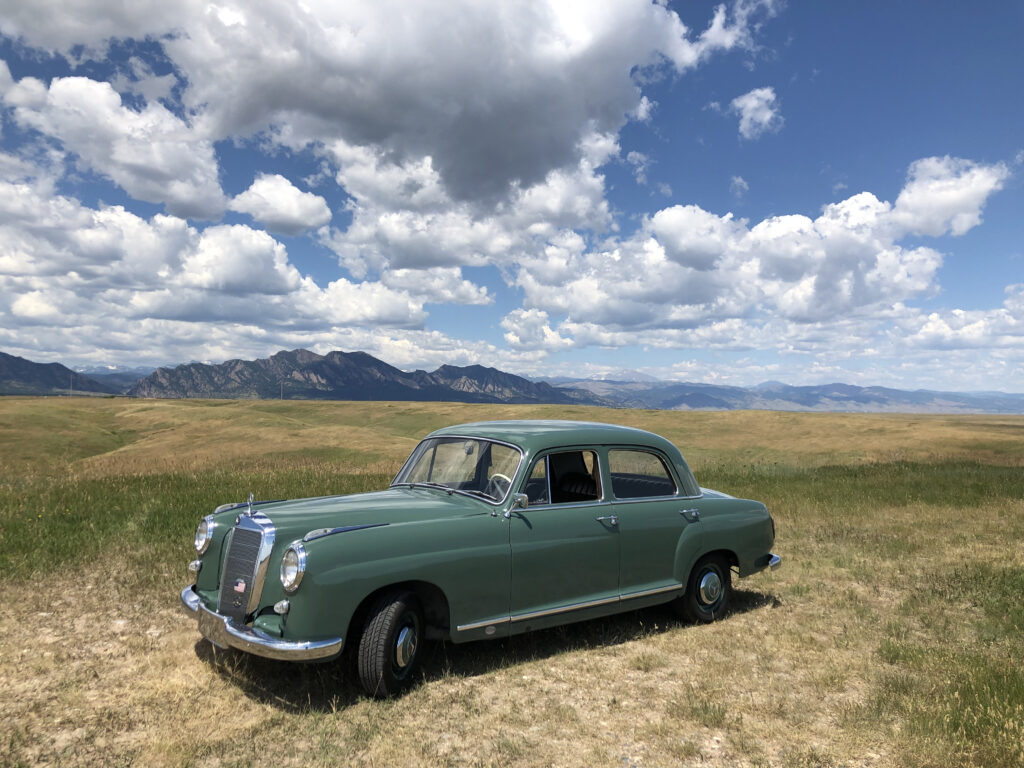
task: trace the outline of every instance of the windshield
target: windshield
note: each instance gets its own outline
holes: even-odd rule
[[[477,496],[493,503],[502,502],[508,493],[521,457],[520,450],[512,446],[476,438],[450,437],[427,438],[419,444],[391,485],[438,486],[454,491]]]

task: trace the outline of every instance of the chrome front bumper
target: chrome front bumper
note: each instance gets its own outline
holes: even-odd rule
[[[289,641],[274,637],[258,629],[247,626],[240,626],[226,617],[208,609],[191,585],[181,591],[181,600],[183,608],[188,615],[198,618],[198,627],[201,634],[214,645],[223,648],[231,647],[263,657],[279,660],[308,661],[326,659],[337,655],[342,651],[343,639],[339,638],[317,641]]]

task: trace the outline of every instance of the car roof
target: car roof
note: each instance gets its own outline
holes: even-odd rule
[[[476,422],[450,426],[431,432],[430,437],[452,435],[489,438],[518,445],[530,454],[550,448],[572,445],[638,445],[656,448],[674,457],[679,456],[678,449],[669,441],[653,433],[630,427],[594,422],[551,420],[507,420],[500,421]]]

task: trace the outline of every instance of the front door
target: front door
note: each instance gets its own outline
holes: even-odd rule
[[[611,504],[603,498],[596,451],[582,449],[556,452],[542,456],[533,464],[523,491],[529,496],[529,507],[512,511],[510,535],[512,555],[511,612],[513,624],[551,616],[566,619],[561,615],[592,606],[610,605],[619,601],[619,535]]]

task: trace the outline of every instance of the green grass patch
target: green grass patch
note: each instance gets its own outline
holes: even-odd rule
[[[377,474],[340,474],[333,465],[317,463],[304,466],[270,470],[236,470],[218,469],[199,472],[99,477],[26,478],[0,484],[0,571],[8,578],[20,579],[79,566],[110,548],[123,550],[134,559],[161,567],[180,565],[190,556],[191,538],[198,520],[222,503],[243,501],[251,491],[259,498],[290,498],[363,492],[387,487],[391,477]]]

